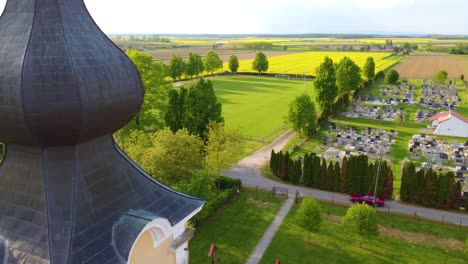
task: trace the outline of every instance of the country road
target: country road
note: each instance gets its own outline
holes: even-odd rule
[[[287,188],[290,195],[295,194],[297,190],[302,195],[310,195],[317,199],[350,204],[349,196],[343,194],[324,191],[305,187],[286,184],[274,181],[264,177],[261,173],[261,169],[270,159],[271,150],[279,151],[287,144],[289,140],[293,138],[294,132],[288,131],[272,142],[246,157],[231,167],[230,171],[226,172],[225,175],[234,178],[241,179],[244,186],[256,187],[267,190],[272,190],[273,187],[278,187]],[[389,210],[394,213],[399,213],[409,215],[416,215],[419,217],[431,219],[437,221],[441,221],[468,226],[468,215],[464,214],[437,210],[401,203],[398,201],[388,201],[386,205],[378,210],[387,211]]]

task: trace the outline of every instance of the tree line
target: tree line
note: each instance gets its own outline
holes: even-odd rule
[[[379,170],[379,160],[373,163],[369,161],[367,155],[344,157],[341,163],[337,162],[328,162],[314,153],[308,153],[301,159],[292,159],[290,152],[276,152],[272,149],[270,161],[270,169],[272,173],[281,179],[296,184],[302,184],[306,186],[323,190],[352,194],[355,193],[360,194],[369,193],[373,193],[377,178],[377,171],[379,175],[377,185],[377,195],[391,200],[393,193],[393,172],[385,160],[381,161]]]
[[[407,202],[435,208],[446,209],[459,209],[461,205],[461,186],[460,181],[455,180],[453,172],[438,172],[430,168],[426,170],[424,169],[416,170],[415,164],[412,162],[408,162],[403,165],[401,184],[400,195],[400,200]],[[467,209],[468,205],[465,205],[465,209]]]

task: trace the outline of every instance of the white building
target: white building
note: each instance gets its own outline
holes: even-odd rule
[[[451,136],[462,137],[468,137],[468,118],[465,117],[458,113],[453,110],[449,110],[448,112],[443,112],[431,117],[432,127],[435,129],[433,133],[437,135]]]

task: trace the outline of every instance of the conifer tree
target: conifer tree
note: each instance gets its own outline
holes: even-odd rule
[[[413,175],[409,176],[411,177],[409,185],[410,193],[409,201],[413,203],[415,203],[422,204],[423,202],[425,191],[425,183],[427,175],[425,173],[423,169],[421,169]]]
[[[303,172],[303,182],[305,186],[312,187],[312,180],[311,167],[311,154],[306,153],[304,157]]]
[[[384,186],[384,196],[383,194],[384,199],[391,199],[393,195],[393,172],[390,166],[388,166],[386,170],[386,174]]]
[[[296,174],[295,163],[293,159],[289,158],[288,161],[288,173],[287,180],[288,180],[292,183],[296,184]]]
[[[326,161],[325,159],[322,159],[322,162],[320,168],[320,181],[319,188],[322,190],[326,190],[327,188],[327,181],[328,171]]]
[[[425,206],[430,207],[434,206],[434,202],[436,197],[435,188],[435,187],[437,183],[437,173],[432,170],[430,167],[426,173],[425,182],[424,186],[425,190],[423,202],[424,207]]]
[[[452,195],[450,201],[450,208],[456,210],[457,210],[460,208],[461,204],[461,193],[462,187],[460,183],[460,181],[457,181],[453,183],[452,190]],[[467,200],[468,202],[468,199],[466,199]]]
[[[333,187],[333,191],[335,192],[339,192],[341,187],[341,170],[339,162],[335,162],[334,171],[334,175],[333,180],[334,178]]]
[[[343,193],[347,193],[347,183],[348,165],[348,160],[345,156],[342,161],[341,177],[340,188],[340,192]]]
[[[415,167],[414,163],[410,162],[406,162],[403,167],[402,174],[400,192],[400,199],[407,202],[410,201],[411,194],[410,191],[411,177],[414,177],[415,173]]]
[[[281,174],[280,176],[282,180],[286,181],[290,180],[288,178],[288,175],[289,167],[288,167],[290,159],[290,155],[288,151],[287,150],[283,157],[282,162],[282,169]]]
[[[275,175],[280,178],[281,178],[281,174],[283,169],[283,162],[284,156],[282,151],[281,150],[278,154],[277,161],[278,162],[277,169]]]
[[[315,155],[313,158],[313,163],[312,171],[313,183],[312,183],[314,188],[320,188],[320,170],[321,166],[320,163],[320,159],[319,157]]]
[[[326,186],[326,190],[331,191],[333,190],[333,185],[334,169],[333,162],[330,162],[328,166],[327,173],[327,177],[326,182],[327,182]]]

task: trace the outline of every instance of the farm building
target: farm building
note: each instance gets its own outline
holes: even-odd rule
[[[143,103],[143,88],[141,79],[134,65],[99,29],[90,16],[82,0],[56,1],[37,1],[9,0],[0,19],[0,103],[0,141],[6,144],[6,153],[0,167],[0,264],[39,263],[47,264],[80,263],[98,264],[113,263],[188,263],[188,243],[195,230],[187,226],[187,221],[200,211],[205,201],[176,192],[152,178],[127,157],[113,140],[112,133],[133,119]]]
[[[464,137],[468,137],[468,118],[465,117],[458,113],[453,110],[448,110],[450,111],[440,113],[430,118],[430,121],[432,121],[432,127],[434,130],[433,134],[440,135],[449,136]]]

